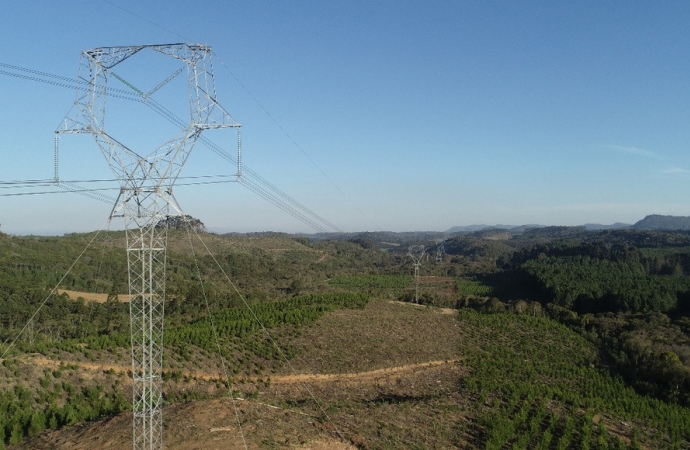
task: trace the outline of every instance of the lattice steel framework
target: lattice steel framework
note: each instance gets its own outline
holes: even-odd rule
[[[155,226],[163,219],[170,215],[172,207],[176,214],[182,214],[173,194],[173,185],[202,131],[208,129],[237,128],[241,126],[217,103],[210,47],[202,44],[176,44],[105,47],[81,52],[80,79],[84,82],[76,95],[77,114],[67,118],[56,133],[78,133],[91,134],[120,182],[120,192],[110,217],[123,217],[126,229],[130,302],[133,384],[133,449],[161,449],[163,445],[162,384],[166,248],[167,229]],[[190,122],[178,135],[148,154],[139,154],[106,132],[106,100],[109,95],[108,81],[111,77],[126,85],[132,97],[149,107],[162,108],[152,96],[186,69],[188,79]],[[111,69],[146,49],[177,59],[182,67],[146,93],[120,77]]]
[[[425,245],[412,245],[408,247],[408,254],[413,260],[414,265],[415,269],[415,302],[418,303],[419,297],[419,269],[421,264],[421,260],[425,252]]]
[[[443,256],[445,252],[445,248],[443,240],[442,242],[437,243],[436,248],[436,257],[435,261],[438,263],[443,261]]]

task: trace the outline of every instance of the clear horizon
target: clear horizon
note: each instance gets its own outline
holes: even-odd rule
[[[328,233],[335,234],[349,234],[372,233],[384,232],[401,233],[444,233],[454,228],[460,228],[481,227],[485,228],[502,227],[507,227],[516,228],[532,226],[543,227],[559,226],[574,227],[590,225],[606,227],[617,225],[631,226],[638,222],[646,217],[657,214],[650,214],[633,223],[617,222],[606,224],[591,222],[573,225],[528,223],[522,224],[496,223],[476,223],[464,225],[455,225],[443,230],[420,229],[416,230],[361,230],[337,232],[335,231]],[[215,227],[211,228],[207,227],[208,232],[216,234],[223,234],[236,233],[241,234],[264,233],[283,233],[292,235],[301,234],[309,235],[314,234],[321,234],[321,232],[315,231],[293,231],[273,230],[269,229],[263,230],[235,230],[219,227]],[[63,236],[71,234],[90,233],[107,230],[106,228],[98,229],[74,231],[63,231],[40,233],[27,233],[16,230],[12,231],[3,229],[0,223],[0,233],[17,236],[43,236],[48,237]],[[107,231],[124,231],[124,228],[118,228],[110,227]],[[690,216],[672,216],[680,218],[690,218]]]
[[[690,129],[687,125],[690,91],[687,87],[690,5],[685,2],[609,4],[593,1],[547,4],[528,2],[437,1],[422,7],[416,2],[207,2],[191,10],[176,0],[161,6],[126,0],[40,2],[4,4],[0,36],[9,44],[0,58],[0,71],[14,72],[8,64],[73,79],[78,76],[80,51],[96,47],[174,42],[198,42],[210,45],[218,59],[214,62],[219,102],[243,125],[243,162],[281,190],[344,231],[365,230],[444,230],[464,224],[527,224],[564,225],[635,223],[650,214],[690,216],[690,202],[682,197],[690,179]],[[0,181],[50,179],[53,175],[53,133],[74,103],[74,90],[0,74],[3,97],[0,113]],[[209,229],[256,230],[314,233],[313,229],[236,183],[179,187],[174,191],[185,213],[201,219]],[[56,235],[105,228],[112,205],[74,194],[0,197],[0,231],[12,234]],[[64,136],[60,144],[60,177],[66,181],[113,177],[92,137]],[[205,148],[195,148],[181,176],[233,175],[234,167]],[[155,146],[158,127],[133,114],[122,138],[137,148]],[[3,186],[0,194],[15,192]]]

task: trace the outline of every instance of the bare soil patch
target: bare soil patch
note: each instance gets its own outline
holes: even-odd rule
[[[256,402],[236,400],[225,398],[174,405],[164,410],[164,448],[171,450],[189,450],[206,449],[241,450],[250,449],[277,448],[323,450],[347,450],[356,448],[340,438],[329,436],[329,430],[320,424],[315,424],[313,420]],[[17,447],[17,449],[54,450],[131,449],[132,415],[128,413],[104,421],[80,424],[63,431],[52,431]],[[277,429],[285,432],[279,437],[271,436]],[[242,423],[241,433],[238,424],[237,415]]]
[[[372,418],[388,421],[393,411],[386,411],[399,399],[427,398],[447,389],[453,384],[462,368],[452,361],[433,361],[425,363],[377,370],[355,374],[303,374],[273,377],[269,385],[247,380],[233,388],[250,395],[239,399],[223,398],[175,404],[164,409],[164,446],[170,450],[215,449],[245,449],[254,449],[271,448],[324,450],[328,449],[343,450],[357,448],[355,444],[365,447],[368,440],[357,431],[360,426],[367,428],[372,426]],[[117,449],[131,448],[132,414],[126,413],[110,419],[89,423],[82,423],[66,429],[46,432],[14,448],[18,449],[56,450]],[[369,416],[357,412],[363,403],[376,404],[381,411]],[[35,362],[51,364],[50,360],[36,358]],[[95,369],[96,365],[84,364],[84,369]],[[416,412],[421,420],[425,414],[421,410]],[[312,401],[312,397],[317,398],[321,406]]]
[[[364,310],[341,310],[332,312],[304,331],[292,344],[297,349],[297,357],[291,363],[297,372],[324,373],[342,373],[363,372],[384,368],[436,361],[456,360],[460,357],[461,337],[457,332],[455,315],[442,314],[438,309],[409,303],[395,302],[391,303],[387,300],[372,299]],[[281,374],[288,375],[287,368]]]
[[[364,373],[360,379],[353,374],[342,374],[338,376],[310,377],[306,375],[309,392],[295,379],[278,379],[269,385],[247,381],[242,385],[233,385],[233,391],[245,397],[240,399],[220,398],[173,404],[164,409],[164,430],[165,448],[170,450],[213,449],[244,449],[243,435],[248,449],[333,449],[378,448],[377,428],[383,426],[388,429],[384,432],[385,440],[393,439],[400,434],[398,428],[410,420],[422,425],[430,416],[425,404],[430,399],[443,399],[456,380],[459,366],[452,364],[431,363],[407,368]],[[132,414],[125,413],[115,417],[95,422],[83,423],[59,430],[48,431],[13,448],[22,450],[37,449],[83,450],[88,449],[131,449]],[[448,414],[450,405],[463,400],[450,394],[442,403],[433,406],[431,415]],[[466,412],[460,411],[450,418],[451,422],[445,427],[437,428],[441,434],[465,420]],[[452,442],[446,441],[440,448],[453,448]],[[399,443],[389,448],[405,448]],[[316,405],[312,397],[317,399],[321,406]],[[130,384],[125,377],[125,386]]]
[[[56,293],[61,294],[65,293],[71,298],[69,299],[75,300],[81,297],[88,302],[90,301],[100,303],[106,303],[109,294],[97,293],[84,292],[68,290],[58,289]],[[130,302],[130,294],[118,294],[118,300],[122,302]]]

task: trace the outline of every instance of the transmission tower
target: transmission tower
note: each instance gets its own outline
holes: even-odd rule
[[[424,255],[425,251],[425,245],[412,245],[408,247],[408,254],[412,259],[414,264],[415,270],[415,302],[418,303],[419,297],[419,268],[421,264],[421,260]]]
[[[230,128],[236,128],[239,136],[241,126],[217,103],[210,47],[203,44],[175,44],[105,47],[82,51],[79,79],[84,81],[77,91],[76,114],[66,118],[56,133],[91,134],[120,183],[120,191],[110,217],[123,217],[126,231],[130,304],[133,385],[133,449],[161,450],[163,443],[162,392],[163,338],[167,228],[156,225],[168,216],[182,214],[173,194],[173,186],[194,145],[204,130]],[[190,121],[179,134],[148,153],[136,151],[106,131],[106,99],[109,90],[108,81],[115,80],[125,85],[145,105],[163,107],[152,98],[186,69],[188,92],[176,93],[189,98]],[[130,65],[130,57],[160,54],[172,58],[177,70],[148,90],[137,89],[135,80],[126,80],[112,70],[126,62]],[[150,76],[150,65],[136,68],[132,73]]]
[[[443,261],[443,255],[445,252],[445,248],[443,240],[436,245],[436,260],[434,260],[438,263]]]

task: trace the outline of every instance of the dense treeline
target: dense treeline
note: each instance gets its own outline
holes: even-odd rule
[[[502,241],[498,241],[485,239],[478,239],[464,236],[450,239],[444,243],[445,252],[451,255],[460,255],[472,257],[494,259],[512,253],[512,248]]]
[[[621,374],[628,383],[641,393],[672,402],[690,406],[690,369],[688,365],[690,361],[690,320],[686,316],[673,322],[667,315],[659,313],[637,314],[608,314],[582,316],[570,321],[572,327],[606,350],[610,359],[615,365],[616,371]]]
[[[690,262],[687,233],[609,231],[568,235],[566,239],[540,240],[532,245],[525,245],[525,235],[511,256],[498,261],[501,271],[483,278],[493,286],[492,292],[513,305],[517,298],[541,301],[545,314],[572,327],[601,347],[612,365],[612,369],[640,392],[669,401],[690,405],[690,399],[684,387],[690,385],[690,343],[688,336],[690,317]],[[492,307],[474,308],[483,311],[498,311],[507,309],[495,303]]]
[[[548,244],[542,244],[516,251],[508,261],[503,261],[504,279],[517,275],[517,279],[527,294],[540,299],[545,303],[551,302],[580,313],[672,311],[683,307],[682,294],[690,289],[690,280],[685,275],[685,263],[690,270],[687,249],[681,247],[672,252],[653,251],[649,249],[643,251],[628,243],[558,241]]]
[[[582,313],[627,311],[628,312],[670,311],[676,307],[678,301],[677,294],[690,289],[690,280],[686,277],[678,277],[647,274],[642,262],[627,262],[618,260],[600,259],[584,255],[536,258],[525,263],[520,267],[527,275],[531,276],[542,289],[541,296],[569,309]]]

